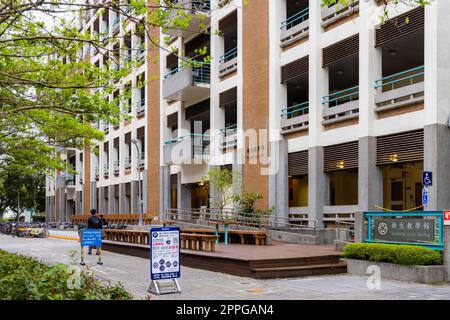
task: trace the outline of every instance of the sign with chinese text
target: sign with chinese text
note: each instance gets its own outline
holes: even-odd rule
[[[450,225],[450,210],[446,210],[445,212],[444,210],[444,225]]]
[[[101,246],[102,244],[102,229],[82,229],[81,232],[81,246],[85,247],[86,246]]]
[[[150,267],[151,279],[154,280],[175,279],[180,277],[180,229],[175,227],[168,228],[152,228],[150,231]]]
[[[373,239],[378,241],[401,242],[410,242],[408,243],[423,242],[433,243],[436,241],[435,220],[433,219],[409,219],[406,218],[402,219],[376,219],[374,222]]]

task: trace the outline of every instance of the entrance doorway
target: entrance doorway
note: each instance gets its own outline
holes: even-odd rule
[[[384,166],[383,167],[383,207],[392,210],[409,210],[420,206],[422,201],[421,197],[422,187],[422,183],[423,161],[416,161],[418,162],[402,163],[394,163]]]

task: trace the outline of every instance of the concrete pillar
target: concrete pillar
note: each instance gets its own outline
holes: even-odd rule
[[[424,154],[425,156],[424,163],[424,171],[433,171],[433,186],[429,188],[430,195],[429,200],[429,205],[424,209],[429,210],[442,210],[450,208],[450,165],[448,160],[450,155],[450,130],[447,125],[450,113],[450,38],[448,35],[448,18],[450,15],[450,1],[434,1],[431,5],[426,6],[425,15],[425,122],[424,130],[425,138]]]
[[[275,161],[272,168],[276,168],[273,174],[269,176],[269,208],[275,207],[275,211],[272,215],[276,217],[276,222],[287,222],[288,220],[283,218],[288,218],[289,212],[288,201],[289,203],[288,176],[288,144],[287,140],[281,140],[279,141],[271,141],[271,147],[272,161]]]
[[[326,196],[328,193],[328,188],[324,171],[324,165],[323,161],[324,157],[324,147],[314,147],[309,149],[308,156],[308,164],[309,162],[308,171],[308,218],[311,220],[315,220],[319,228],[324,226],[323,221],[323,208],[326,202]],[[310,222],[311,225],[314,222]]]
[[[367,237],[367,231],[368,231],[367,227],[368,227],[366,223],[365,225],[364,213],[362,212],[358,212],[356,213],[355,214],[355,234],[354,236],[355,242],[364,242],[364,241]]]
[[[148,176],[148,170],[144,170],[141,174],[142,184],[142,191],[143,209],[143,213],[146,214],[147,214],[148,210],[148,193],[147,191],[149,187]],[[156,183],[152,181],[152,185],[154,183]]]
[[[450,283],[450,226],[444,226],[444,253],[443,259],[444,257],[445,276],[445,280]]]
[[[115,201],[114,192],[114,185],[109,185],[108,188],[108,213],[111,214],[115,214],[117,213],[117,209]]]
[[[160,214],[160,219],[163,219],[163,214],[166,209],[170,209],[171,207],[171,185],[170,166],[161,166],[160,169],[160,191],[161,189],[160,196],[160,209],[161,207]]]
[[[97,210],[98,212],[99,208],[97,208],[97,200],[98,202],[97,195],[97,188],[95,180],[94,182],[89,183],[91,184],[90,193],[90,205],[89,203],[90,208],[93,208]]]
[[[134,213],[138,213],[139,211],[138,207],[139,201],[139,190],[138,181],[132,181],[131,184],[131,206],[130,204],[131,212]]]
[[[98,212],[101,213],[107,214],[108,212],[108,205],[105,198],[105,189],[104,187],[100,187],[99,190],[99,205],[97,209]]]
[[[129,213],[129,205],[126,196],[125,184],[124,183],[120,183],[119,186],[119,213]]]
[[[450,155],[450,130],[447,125],[440,124],[426,125],[424,131],[425,136],[424,153],[425,157],[424,166],[424,170],[433,172],[433,186],[428,187],[429,193],[429,205],[424,209],[428,211],[437,211],[450,209]]]
[[[375,211],[375,205],[383,205],[383,183],[382,170],[376,164],[376,137],[364,137],[359,139],[358,187],[359,191],[358,195],[359,209],[362,211]]]

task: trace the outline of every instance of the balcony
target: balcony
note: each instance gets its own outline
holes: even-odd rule
[[[80,170],[79,173],[79,178],[80,184],[83,184],[84,180],[83,170]]]
[[[99,169],[100,168],[96,167],[94,169],[95,180],[98,181],[99,179]]]
[[[327,125],[342,121],[358,118],[359,112],[359,86],[358,86],[347,89],[333,93],[327,96],[323,97],[322,102],[323,107],[324,105],[323,115],[323,119],[322,124]]]
[[[306,102],[299,104],[282,109],[281,114],[281,129],[283,134],[291,133],[308,129],[309,125],[309,102]]]
[[[223,77],[236,71],[237,69],[238,62],[237,60],[238,50],[239,49],[235,48],[231,50],[230,50],[222,56],[220,57],[219,62],[219,77]]]
[[[140,62],[144,60],[145,60],[146,52],[146,50],[144,49],[142,49],[142,45],[139,43],[138,43],[135,45],[139,48],[136,51],[136,59],[139,63]]]
[[[136,110],[136,116],[139,118],[144,117],[145,115],[146,99],[144,98],[137,103]]]
[[[109,124],[103,124],[103,131],[105,134],[109,134]]]
[[[163,29],[163,33],[175,37],[179,37],[188,38],[198,34],[205,30],[209,26],[211,18],[210,15],[210,0],[177,0],[172,2],[174,8],[166,10],[171,10],[164,25],[168,26]]]
[[[165,142],[163,148],[163,162],[166,164],[178,165],[185,164],[201,164],[209,157],[210,136],[202,134],[190,134],[185,136]]]
[[[76,181],[75,174],[67,172],[65,172],[60,175],[61,180],[59,181],[62,181],[64,185],[64,187],[68,188],[69,187],[73,187],[73,189],[76,185]]]
[[[124,158],[124,166],[125,170],[127,170],[131,169],[132,165],[132,160],[131,156],[128,156]]]
[[[416,68],[411,69],[376,80],[375,84],[375,88],[377,91],[375,98],[376,107],[375,112],[380,112],[417,104],[424,102],[424,80],[425,72],[424,65]]]
[[[113,163],[113,171],[114,175],[117,175],[115,176],[119,175],[120,171],[120,160],[115,160]]]
[[[139,169],[141,169],[145,168],[145,152],[143,152],[139,155],[137,160],[138,160],[137,164]]]
[[[308,36],[309,32],[309,8],[307,8],[290,17],[286,20],[281,23],[280,46],[285,47],[291,44]]]
[[[117,15],[114,21],[113,20],[112,31],[114,33],[118,32],[118,31],[120,28],[120,15]]]
[[[220,130],[220,145],[223,150],[224,150],[237,147],[237,124],[230,126]]]
[[[109,176],[109,164],[107,163],[108,164],[104,164],[103,168],[103,172],[104,178],[108,178]]]
[[[321,22],[322,27],[326,27],[338,21],[359,11],[359,0],[350,0],[344,5],[338,3],[330,7],[326,6],[322,7],[321,11],[322,23]]]
[[[163,98],[168,100],[183,101],[183,102],[200,101],[209,97],[210,95],[210,64],[203,64],[200,66],[191,66],[185,67],[181,66],[166,75],[163,80]]]

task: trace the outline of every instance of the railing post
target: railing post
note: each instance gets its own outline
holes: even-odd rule
[[[357,242],[364,242],[365,239],[367,235],[367,227],[365,224],[364,212],[358,212],[356,213],[355,214],[355,230],[354,241]]]

